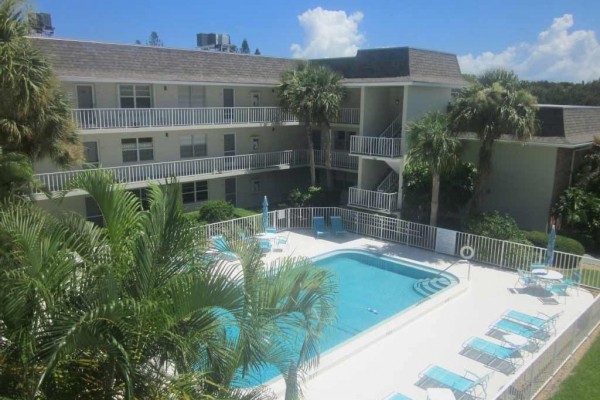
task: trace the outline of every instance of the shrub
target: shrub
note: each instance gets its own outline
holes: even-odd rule
[[[314,205],[315,201],[317,201],[323,191],[321,187],[309,186],[306,191],[302,191],[298,188],[292,189],[288,195],[288,200],[290,204],[294,207],[302,207]]]
[[[503,214],[497,211],[485,213],[470,216],[466,223],[465,231],[477,235],[503,240],[526,244],[532,244],[527,239],[524,232],[520,230],[517,224],[513,218],[506,214]]]
[[[556,239],[555,250],[568,253],[579,255],[583,255],[585,253],[585,249],[583,245],[578,241],[574,239],[559,235],[557,235]],[[529,231],[524,233],[526,237],[534,246],[546,248],[549,237],[548,233],[540,231]]]
[[[216,201],[208,201],[204,203],[198,208],[197,213],[197,217],[198,221],[208,223],[213,223],[227,220],[231,219],[235,217],[234,212],[234,206],[230,203],[226,201],[222,200]]]

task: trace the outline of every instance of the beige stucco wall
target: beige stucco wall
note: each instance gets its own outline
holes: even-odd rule
[[[551,203],[554,181],[554,175],[556,164],[556,148],[531,145],[519,143],[503,143],[499,142],[494,144],[492,172],[484,191],[481,206],[483,211],[497,210],[511,215],[517,222],[522,229],[533,230],[542,230],[546,229]],[[463,159],[477,164],[477,155],[479,147],[479,143],[475,141],[463,141]]]
[[[364,105],[361,110],[361,135],[368,136],[379,136],[393,119],[392,115],[390,112],[390,97],[389,88],[370,87],[363,88],[362,104]]]
[[[278,106],[278,101],[275,89],[270,87],[236,87],[215,85],[203,86],[204,90],[206,107],[223,107],[223,88],[234,88],[234,107],[251,107],[251,93],[258,93],[260,97],[260,106],[265,107]],[[94,94],[94,102],[95,108],[120,108],[118,87],[119,83],[97,83],[92,83]],[[178,85],[172,84],[151,84],[153,103],[153,107],[158,108],[175,108],[179,107],[178,98]],[[76,88],[78,84],[87,85],[91,83],[63,82],[63,87],[71,100],[73,108],[77,108],[77,92]]]

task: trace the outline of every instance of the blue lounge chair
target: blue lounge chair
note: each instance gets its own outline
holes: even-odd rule
[[[341,216],[331,216],[330,219],[331,223],[331,227],[334,234],[338,235],[339,234],[344,234],[348,233],[346,229],[344,228],[343,223]]]
[[[400,393],[394,392],[384,398],[384,400],[411,400],[410,398]]]
[[[464,375],[460,375],[435,365],[428,368],[420,374],[420,378],[416,385],[424,389],[436,387],[445,387],[451,389],[455,395],[457,399],[487,398],[486,388],[491,373],[481,377],[469,371],[465,371]]]
[[[313,217],[312,221],[312,225],[313,231],[314,231],[317,238],[322,235],[326,234],[327,232],[325,225],[325,222],[324,217]]]
[[[532,326],[520,323],[507,319],[502,318],[494,323],[490,328],[488,335],[493,336],[495,331],[501,332],[501,335],[506,334],[513,334],[518,335],[535,342],[541,341],[544,342],[550,337],[550,332],[543,329],[538,329]]]
[[[512,320],[524,324],[530,325],[537,329],[542,329],[548,331],[548,333],[553,334],[555,331],[556,322],[558,318],[562,312],[559,312],[551,316],[543,313],[539,311],[537,316],[533,316],[519,311],[514,310],[510,310],[503,314],[501,318]]]
[[[508,375],[513,373],[522,363],[522,357],[520,353],[519,348],[503,346],[481,338],[474,337],[464,343],[460,354],[475,360],[484,364],[488,367]]]

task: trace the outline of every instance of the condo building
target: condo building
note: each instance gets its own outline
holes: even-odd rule
[[[259,208],[265,194],[273,204],[284,201],[291,189],[309,186],[308,150],[305,128],[293,115],[279,108],[276,87],[283,72],[296,67],[298,60],[217,52],[46,38],[30,38],[36,47],[51,61],[55,72],[72,101],[72,117],[78,128],[85,151],[86,164],[66,172],[45,161],[35,164],[36,176],[52,191],[60,191],[83,168],[97,166],[111,171],[116,179],[143,199],[148,182],[162,183],[174,178],[181,185],[182,199],[186,208],[193,209],[206,200],[225,199],[240,207]],[[398,213],[401,202],[401,179],[407,145],[405,132],[407,124],[431,110],[446,110],[452,91],[465,85],[455,54],[401,47],[358,51],[355,57],[315,60],[342,74],[347,93],[339,117],[332,125],[332,167],[335,187],[341,191],[340,204],[388,214]],[[83,191],[72,191],[62,203],[92,220],[99,220],[99,210]],[[323,131],[313,131],[318,180],[324,182]],[[52,202],[39,194],[40,206],[51,207]]]

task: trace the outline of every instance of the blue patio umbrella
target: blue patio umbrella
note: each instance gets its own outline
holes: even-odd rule
[[[553,262],[553,255],[555,247],[556,241],[556,230],[554,225],[552,225],[552,228],[549,237],[547,248],[546,259],[545,264],[548,266],[552,266]]]
[[[269,225],[268,220],[268,208],[269,204],[267,198],[267,196],[264,196],[264,199],[262,204],[263,208],[262,210],[263,224],[263,228],[266,230]]]

